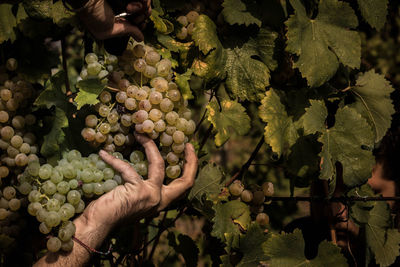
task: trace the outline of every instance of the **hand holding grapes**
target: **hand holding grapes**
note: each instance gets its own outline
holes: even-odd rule
[[[138,41],[143,41],[143,35],[141,30],[145,25],[145,19],[151,14],[151,0],[144,0],[128,3],[125,11],[135,17],[129,21],[123,18],[115,19],[115,14],[106,0],[90,0],[86,1],[78,0],[70,0],[71,5],[78,7],[80,7],[78,13],[81,20],[96,39],[102,40],[114,37],[124,36],[126,35],[131,36]]]
[[[74,221],[76,228],[75,236],[85,244],[90,247],[95,248],[100,245],[111,229],[119,220],[126,218],[132,218],[139,220],[145,216],[165,209],[170,203],[178,198],[188,189],[193,185],[195,176],[197,171],[197,158],[193,146],[188,143],[185,147],[185,156],[186,162],[182,177],[174,180],[169,185],[163,185],[164,174],[164,161],[153,140],[143,135],[136,134],[136,139],[144,146],[149,165],[148,180],[142,180],[141,176],[127,163],[110,155],[106,151],[101,151],[100,155],[102,159],[120,173],[126,184],[118,186],[98,199],[91,202],[85,210],[83,214]],[[49,265],[56,266],[80,266],[89,260],[89,254],[85,248],[75,244],[71,253],[67,254],[57,253],[49,253],[37,262],[35,266],[45,266]]]

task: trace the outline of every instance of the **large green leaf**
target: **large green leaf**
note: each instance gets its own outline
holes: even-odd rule
[[[219,203],[212,208],[215,210],[215,216],[213,219],[213,228],[211,234],[216,237],[217,237],[223,241],[227,241],[236,245],[238,245],[239,238],[239,234],[243,231],[247,230],[251,222],[249,206],[239,200],[234,200],[226,203]]]
[[[317,132],[323,132],[325,129],[325,122],[328,115],[327,109],[325,105],[324,101],[314,100],[310,100],[311,106],[308,108],[306,108],[306,112],[301,119],[301,121],[303,124],[305,134],[313,134]]]
[[[94,105],[98,103],[99,103],[98,97],[105,87],[105,85],[97,78],[95,79],[88,79],[79,81],[76,85],[79,89],[79,90],[74,100],[76,101],[77,107],[78,110],[85,105]]]
[[[259,225],[259,224],[254,222],[250,226],[247,232],[244,236],[240,238],[240,243],[239,250],[243,255],[242,259],[237,266],[240,267],[255,267],[259,266],[261,261],[265,261],[269,259],[269,258],[265,253],[262,248],[262,244],[267,241],[269,236],[264,231]]]
[[[14,30],[14,28],[17,24],[16,19],[12,12],[12,7],[14,7],[10,4],[0,4],[0,44],[8,40],[15,41],[16,37]]]
[[[348,266],[346,259],[340,252],[340,248],[327,241],[323,241],[319,244],[318,251],[318,255],[313,259],[309,260],[304,256],[305,244],[301,231],[297,229],[292,233],[288,234],[286,233],[278,234],[274,234],[264,243],[263,248],[267,256],[271,257],[271,266],[284,267],[302,266],[307,267],[335,267]]]
[[[276,61],[275,54],[276,46],[275,44],[279,34],[266,28],[262,28],[254,40],[256,44],[258,55],[260,58],[267,66],[270,70],[274,70],[277,68],[278,64],[277,59]]]
[[[49,133],[44,136],[43,144],[42,144],[40,152],[44,157],[50,157],[60,152],[60,145],[64,142],[65,138],[65,134],[62,128],[65,128],[69,126],[68,119],[65,112],[61,108],[56,107],[52,127]]]
[[[241,0],[225,0],[222,4],[223,7],[222,14],[227,22],[232,25],[236,24],[241,25],[245,24],[244,25],[248,26],[252,24],[255,24],[260,27],[262,22],[257,18],[252,15],[248,10],[247,10],[245,2],[244,4]]]
[[[196,201],[202,205],[208,200],[213,201],[217,201],[218,195],[221,191],[224,186],[224,178],[222,172],[219,167],[209,163],[201,169],[196,179],[195,183],[188,196],[188,199],[192,201]]]
[[[296,13],[285,22],[288,28],[287,37],[287,51],[298,56],[294,63],[294,67],[299,68],[302,76],[306,78],[310,86],[317,87],[330,79],[336,72],[340,62],[352,68],[358,68],[360,65],[361,49],[361,38],[357,32],[350,30],[356,28],[358,24],[358,20],[352,8],[347,3],[336,0],[321,0],[318,9],[318,14],[315,19],[310,19],[307,15],[305,8],[299,0],[289,0]]]
[[[204,15],[200,15],[196,21],[195,26],[192,37],[194,41],[201,51],[206,55],[212,50],[221,47],[221,44],[218,38],[216,30],[216,26],[212,20],[208,16]]]
[[[333,177],[335,169],[334,168],[335,162],[338,161],[343,165],[343,178],[344,182],[347,186],[352,187],[365,183],[371,174],[372,167],[375,161],[371,151],[374,144],[373,132],[365,119],[354,109],[346,106],[338,109],[335,118],[335,125],[331,128],[323,130],[321,135],[318,140],[323,144],[322,150],[320,154],[321,158],[321,179],[329,179]],[[370,150],[363,149],[363,146],[364,146]],[[313,120],[310,116],[309,120]]]
[[[60,71],[54,75],[48,80],[46,81],[45,86],[45,90],[42,91],[33,104],[38,107],[45,107],[49,109],[54,106],[62,109],[67,111],[67,104],[68,106],[67,98],[65,94],[62,90],[65,82],[65,71]]]
[[[223,145],[229,138],[233,131],[240,135],[246,135],[250,128],[250,117],[246,114],[245,109],[241,104],[235,101],[229,100],[223,100],[220,107],[217,101],[212,101],[207,105],[208,115],[208,119],[214,126],[217,131],[215,138],[215,144],[219,146]]]
[[[284,153],[297,141],[298,135],[295,127],[293,123],[292,118],[288,116],[284,106],[281,102],[279,97],[272,88],[266,93],[266,94],[261,103],[262,104],[259,108],[259,116],[263,121],[267,123],[264,134],[265,138],[265,142],[271,146],[273,152],[277,153],[279,157]]]
[[[251,40],[240,48],[236,47],[231,49],[226,49],[227,55],[226,67],[227,75],[226,85],[235,97],[252,101],[256,101],[260,99],[266,90],[266,88],[269,84],[270,72],[267,66],[262,62],[252,57],[255,56],[259,56],[257,43],[255,40]]]
[[[390,84],[390,82],[385,79],[383,75],[378,74],[373,70],[372,70],[360,75],[357,79],[356,85],[350,89],[357,96],[357,101],[353,106],[363,115],[365,116],[372,125],[375,130],[375,142],[379,142],[383,137],[385,135],[391,124],[391,117],[395,111],[390,95],[394,90]]]
[[[362,15],[364,18],[370,25],[378,30],[382,29],[386,21],[387,12],[388,0],[358,0],[359,7]]]

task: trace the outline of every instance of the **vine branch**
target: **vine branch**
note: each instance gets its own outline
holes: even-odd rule
[[[70,86],[68,73],[67,60],[66,43],[66,42],[65,38],[62,38],[61,41],[61,45],[62,63],[63,69],[65,73],[65,77],[66,95],[68,96],[72,95],[72,92]]]

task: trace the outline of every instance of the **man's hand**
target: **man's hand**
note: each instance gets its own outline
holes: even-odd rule
[[[100,151],[100,155],[103,160],[120,173],[126,184],[117,186],[115,189],[102,196],[98,199],[91,202],[82,215],[86,219],[89,224],[93,224],[98,228],[109,228],[122,218],[133,217],[139,219],[154,212],[160,211],[167,207],[170,203],[178,198],[188,189],[193,185],[195,176],[197,171],[197,158],[192,144],[186,144],[185,151],[185,156],[186,162],[182,177],[175,179],[168,185],[163,185],[165,174],[164,161],[154,141],[143,135],[135,134],[136,138],[144,147],[149,165],[148,176],[148,180],[142,180],[142,178],[129,163],[116,158],[104,151]]]
[[[125,36],[131,36],[138,41],[142,41],[144,37],[141,31],[145,25],[145,21],[151,12],[151,0],[143,0],[135,2],[130,2],[126,7],[126,12],[133,15],[133,19],[129,21],[123,18],[115,19],[115,15],[109,4],[104,0],[89,0],[78,13],[81,20],[96,39],[102,40],[114,37]]]
[[[74,220],[76,227],[75,237],[91,248],[97,248],[102,242],[114,225],[120,220],[127,218],[131,218],[139,220],[145,216],[163,210],[172,202],[178,198],[193,185],[198,166],[197,159],[194,148],[191,144],[186,144],[185,151],[185,161],[183,175],[167,185],[163,185],[164,175],[164,162],[153,140],[143,135],[135,134],[136,139],[144,146],[147,159],[149,163],[148,180],[143,180],[130,164],[114,157],[103,151],[100,152],[101,158],[119,172],[126,183],[118,186],[111,191],[102,196],[88,205],[81,216]],[[34,266],[82,266],[88,261],[90,256],[87,250],[79,244],[75,243],[72,251],[68,254],[60,252],[56,253],[48,253],[37,262]]]

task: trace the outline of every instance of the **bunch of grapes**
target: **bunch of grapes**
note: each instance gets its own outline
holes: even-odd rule
[[[85,122],[86,126],[81,133],[84,139],[96,146],[102,145],[109,152],[119,151],[123,153],[128,154],[134,142],[133,131],[146,134],[161,145],[161,152],[168,164],[166,171],[167,176],[172,179],[176,178],[180,175],[183,162],[183,151],[189,136],[195,132],[196,124],[191,118],[191,112],[187,107],[187,102],[183,98],[177,85],[173,80],[172,62],[168,59],[162,59],[160,54],[152,47],[140,44],[135,44],[124,52],[118,63],[120,69],[114,68],[112,73],[110,73],[108,90],[104,90],[99,97],[100,102],[96,107],[97,115],[92,114],[87,116]],[[92,59],[98,58],[95,54],[88,54],[85,59],[88,64],[88,68]]]
[[[227,189],[229,192],[232,199],[239,199],[250,206],[250,211],[255,215],[255,219],[258,224],[265,227],[269,224],[269,216],[264,212],[264,202],[266,201],[266,197],[271,197],[274,193],[274,187],[271,182],[267,182],[263,183],[261,187],[257,186],[254,186],[248,189],[246,189],[240,180],[235,180]]]
[[[177,18],[177,22],[181,25],[181,27],[176,33],[176,37],[181,40],[186,40],[192,36],[195,27],[195,23],[198,17],[199,17],[199,13],[193,10],[189,12],[184,16],[180,16]]]
[[[37,139],[30,129],[36,122],[36,118],[31,112],[30,107],[34,94],[34,89],[32,85],[24,80],[14,72],[17,67],[17,63],[15,59],[11,58],[7,62],[6,67],[0,69],[0,147],[1,152],[0,161],[0,179],[7,177],[11,173],[18,175],[21,171],[29,162],[39,160],[36,155],[39,146],[35,145]]]
[[[75,232],[75,226],[72,221],[76,214],[83,212],[85,205],[85,201],[89,201],[110,191],[120,184],[122,184],[122,178],[96,154],[92,154],[87,157],[82,157],[80,152],[76,150],[72,150],[65,154],[55,167],[49,164],[40,165],[37,161],[30,163],[20,178],[21,184],[28,183],[33,185],[28,195],[29,204],[27,209],[29,214],[36,217],[40,223],[39,227],[39,231],[44,234],[55,234],[47,242],[47,247],[49,251],[55,252],[59,250],[68,251],[72,250],[73,244],[72,237]],[[130,156],[130,163],[140,175],[147,176],[147,162],[142,151],[133,151]],[[123,160],[123,155],[115,151],[114,156]]]

